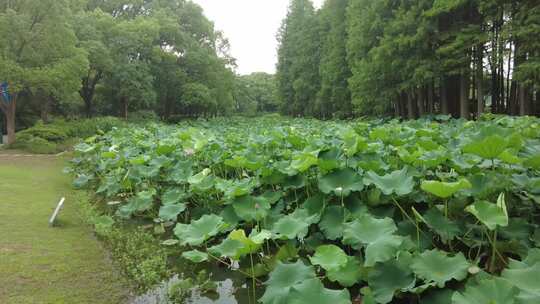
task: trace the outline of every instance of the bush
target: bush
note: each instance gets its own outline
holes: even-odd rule
[[[19,137],[15,143],[10,146],[10,148],[23,150],[31,153],[40,154],[51,154],[59,152],[57,144],[53,142],[48,141],[45,139],[39,137],[35,137],[28,134],[24,134]]]
[[[57,126],[53,125],[44,125],[41,123],[37,123],[34,127],[18,132],[17,136],[23,137],[24,138],[28,136],[44,139],[44,140],[57,143],[62,142],[68,139],[68,136],[66,132]]]
[[[61,120],[55,120],[52,124],[65,131],[69,137],[76,138],[86,138],[94,135],[100,132],[107,132],[115,127],[124,125],[126,123],[124,121],[118,118],[114,117],[96,117],[98,118],[70,120],[69,121]]]

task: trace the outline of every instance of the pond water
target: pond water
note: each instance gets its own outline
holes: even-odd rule
[[[249,299],[250,290],[245,277],[237,272],[217,267],[210,267],[207,271],[212,274],[212,279],[217,285],[217,293],[203,294],[196,290],[191,290],[191,297],[184,303],[189,304],[246,304],[251,303]],[[180,281],[181,276],[176,275],[156,288],[134,299],[130,304],[170,304],[168,297],[168,293],[169,287]]]

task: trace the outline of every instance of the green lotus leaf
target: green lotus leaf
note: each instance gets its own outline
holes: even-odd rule
[[[331,240],[335,240],[343,236],[344,224],[344,214],[346,211],[344,207],[334,205],[326,208],[324,212],[321,220],[318,225],[326,237]]]
[[[159,213],[159,218],[164,221],[175,221],[180,213],[184,211],[186,209],[186,205],[184,204],[176,204],[172,205],[165,205],[160,208]]]
[[[538,153],[535,154],[525,159],[523,163],[524,166],[538,170],[540,169],[540,154]]]
[[[330,303],[335,304],[351,304],[350,295],[347,289],[339,290],[326,289],[319,279],[309,279],[311,280],[306,280],[299,284],[295,285],[291,288],[290,295],[287,301],[288,304],[326,304]]]
[[[351,157],[357,153],[362,151],[366,149],[367,148],[367,144],[364,138],[360,137],[355,131],[351,129],[347,129],[343,134],[343,149],[348,157]]]
[[[304,172],[310,168],[311,167],[318,164],[318,155],[319,151],[317,150],[315,151],[307,151],[299,153],[294,155],[291,163],[290,168],[299,172]]]
[[[242,246],[239,247],[235,245],[231,244],[225,244],[232,246],[229,247],[228,256],[237,259],[244,256],[249,254],[256,253],[261,248],[261,244],[272,236],[270,231],[265,230],[257,231],[253,230],[249,237],[247,237],[244,230],[241,229],[232,231],[227,238],[229,239],[241,242]],[[233,246],[236,250],[231,255]],[[223,249],[221,253],[223,257]]]
[[[411,193],[415,185],[413,177],[408,174],[407,168],[403,168],[402,170],[397,170],[383,176],[378,176],[374,171],[369,171],[364,178],[364,184],[374,184],[378,188],[386,195],[390,195],[394,193],[399,196],[405,195]]]
[[[421,189],[436,196],[444,199],[449,197],[459,191],[464,189],[468,189],[472,187],[471,183],[465,179],[461,179],[457,182],[451,182],[429,181],[422,181],[421,185]]]
[[[87,186],[89,182],[93,179],[93,176],[91,175],[83,174],[79,174],[75,180],[73,182],[73,186],[78,189],[81,189]]]
[[[343,235],[343,243],[349,245],[353,246],[353,248],[359,249],[366,246],[366,257],[365,266],[372,266],[378,262],[383,262],[393,258],[403,242],[404,238],[393,234],[398,230],[393,220],[389,218],[378,219],[365,213],[364,215],[350,223],[345,224]]]
[[[509,219],[503,193],[499,197],[497,204],[495,204],[485,201],[478,201],[473,204],[468,206],[465,210],[472,214],[490,230],[494,230],[498,226],[504,227],[508,226]]]
[[[368,273],[368,283],[373,293],[373,296],[378,303],[382,304],[386,304],[391,302],[396,291],[405,291],[413,287],[415,283],[415,279],[412,272],[406,262],[404,261],[394,259],[384,263],[377,263],[373,269]]]
[[[169,154],[176,150],[176,147],[173,145],[162,144],[158,145],[156,149],[156,153],[159,155],[164,155]]]
[[[365,215],[349,223],[345,224],[343,240],[344,244],[351,245],[356,248],[361,247],[358,245],[374,243],[379,240],[390,236],[398,230],[393,220],[389,218],[378,219],[366,213]]]
[[[232,200],[232,205],[236,214],[242,219],[246,221],[259,221],[266,217],[271,206],[268,200],[262,199],[259,197],[255,197],[248,195],[244,195],[246,196],[237,197]]]
[[[192,262],[196,263],[200,263],[208,260],[208,255],[207,253],[196,250],[191,250],[193,251],[187,251],[182,253],[182,257]]]
[[[443,241],[446,242],[453,239],[459,235],[460,235],[461,231],[458,225],[446,217],[445,217],[443,213],[436,208],[430,208],[423,216],[423,221],[440,236]]]
[[[188,161],[180,161],[168,171],[169,173],[168,180],[172,181],[178,184],[180,184],[188,182],[188,180],[193,174],[192,163]]]
[[[417,276],[428,282],[435,282],[439,288],[443,288],[446,282],[454,279],[460,281],[466,278],[468,274],[468,270],[471,265],[465,258],[462,253],[460,253],[452,257],[446,253],[438,250],[433,250],[429,251],[425,251],[414,259],[411,268]]]
[[[288,176],[285,178],[281,185],[285,191],[293,189],[299,189],[305,187],[307,182],[307,178],[303,175],[299,174],[298,175]]]
[[[517,156],[517,151],[514,149],[505,149],[497,158],[508,164],[518,164],[522,162],[524,160]]]
[[[309,215],[318,215],[320,216],[324,209],[326,204],[326,200],[323,194],[319,193],[315,195],[308,198],[304,203],[302,207],[307,211]]]
[[[453,290],[449,289],[437,289],[426,293],[426,295],[422,297],[421,301],[420,299],[420,304],[452,304],[452,296],[454,292]]]
[[[133,213],[146,211],[152,208],[156,191],[155,189],[150,189],[150,190],[138,192],[136,196],[129,199],[127,204],[119,208],[118,213],[119,216],[126,218],[132,215]]]
[[[505,269],[500,276],[505,279],[510,283],[522,291],[522,296],[529,300],[533,299],[540,300],[540,255],[536,254],[533,258],[530,253],[529,256],[523,263],[515,262],[510,265],[510,269]]]
[[[211,171],[209,168],[205,168],[205,169],[195,175],[192,176],[187,179],[188,183],[192,185],[197,185],[203,183],[204,180],[210,175]]]
[[[452,297],[452,304],[519,304],[516,300],[519,290],[504,279],[498,278],[492,278],[488,279],[482,279],[478,284],[472,283],[467,284],[464,292],[455,292]]]
[[[369,267],[374,266],[378,262],[385,262],[395,257],[400,247],[404,241],[404,239],[402,236],[392,235],[388,235],[374,242],[367,245],[365,251],[365,261],[364,266]]]
[[[290,214],[282,217],[275,223],[272,232],[276,234],[279,238],[292,239],[298,238],[299,239],[304,239],[308,232],[308,229],[311,223],[306,221],[302,218],[294,216],[294,214]]]
[[[343,250],[339,247],[335,245],[324,245],[317,247],[314,255],[310,257],[310,260],[313,265],[318,265],[327,271],[331,270],[335,270],[344,266],[347,262],[347,256]]]
[[[171,188],[164,192],[161,197],[161,203],[164,205],[171,205],[176,204],[182,200],[186,198],[187,195],[186,195],[185,191],[180,188]]]
[[[348,196],[351,192],[356,191],[362,191],[364,187],[361,176],[355,171],[349,168],[345,168],[331,173],[320,178],[318,184],[320,189],[323,193],[328,194],[333,193],[338,196]]]
[[[220,244],[213,246],[209,248],[208,249],[209,252],[220,257],[226,257],[238,260],[238,252],[244,248],[244,244],[241,241],[228,238],[225,238]]]
[[[257,183],[254,179],[232,180],[226,180],[220,179],[216,184],[216,188],[224,193],[224,197],[227,199],[233,199],[236,197],[244,196],[250,194]]]
[[[209,215],[203,215],[199,220],[193,221],[188,225],[187,224],[177,223],[173,233],[179,238],[181,245],[188,245],[197,246],[202,244],[211,237],[217,235],[221,230],[224,226],[223,218],[222,217],[213,214]]]
[[[318,167],[324,172],[328,172],[332,170],[336,169],[340,167],[341,160],[340,159],[340,150],[336,148],[332,148],[332,149],[325,151],[324,151],[319,154],[318,163]]]
[[[278,262],[274,270],[270,273],[268,281],[264,283],[267,287],[260,301],[264,304],[290,304],[289,299],[292,287],[302,283],[304,281],[317,278],[316,277],[313,267],[304,265],[299,259],[296,263],[290,264],[286,264]]]
[[[474,154],[483,158],[488,159],[494,159],[498,157],[508,146],[509,142],[499,135],[494,134],[485,137],[481,139],[473,141],[469,143],[463,147],[463,152],[467,153]]]
[[[327,274],[329,280],[336,282],[345,287],[350,287],[361,281],[364,277],[365,271],[361,261],[355,257],[347,256],[347,263],[341,267],[336,269],[328,270],[326,274]]]

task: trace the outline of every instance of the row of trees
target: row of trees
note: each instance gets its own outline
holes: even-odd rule
[[[76,112],[82,108],[86,116],[115,113],[126,118],[131,111],[151,109],[166,119],[174,115],[210,115],[232,112],[235,108],[233,93],[235,83],[234,60],[228,53],[228,42],[204,16],[201,8],[190,1],[180,0],[10,0],[0,2],[0,82],[8,82],[11,101],[0,100],[0,107],[7,121],[9,142],[14,141],[16,112],[18,107],[29,106],[40,109],[42,119],[46,121],[50,112],[64,113],[69,111]]]
[[[390,113],[407,118],[414,118],[430,113],[441,113],[469,119],[486,111],[515,115],[540,114],[540,104],[538,93],[540,86],[540,3],[536,0],[412,0],[403,1],[383,0],[327,0],[322,8],[316,12],[310,0],[292,0],[287,17],[283,22],[278,38],[280,43],[277,79],[281,110],[290,115],[310,115],[321,117],[364,115]]]

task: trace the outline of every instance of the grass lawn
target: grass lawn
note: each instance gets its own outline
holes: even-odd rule
[[[115,303],[125,303],[128,296],[128,289],[125,281],[113,268],[105,250],[93,235],[91,227],[86,226],[78,214],[77,198],[84,197],[71,189],[69,177],[61,172],[66,159],[48,156],[38,156],[26,157],[0,151],[0,304],[22,303],[36,304],[41,303],[97,303],[102,304]],[[59,227],[48,228],[48,220],[61,196],[67,197],[64,208],[60,213]]]

